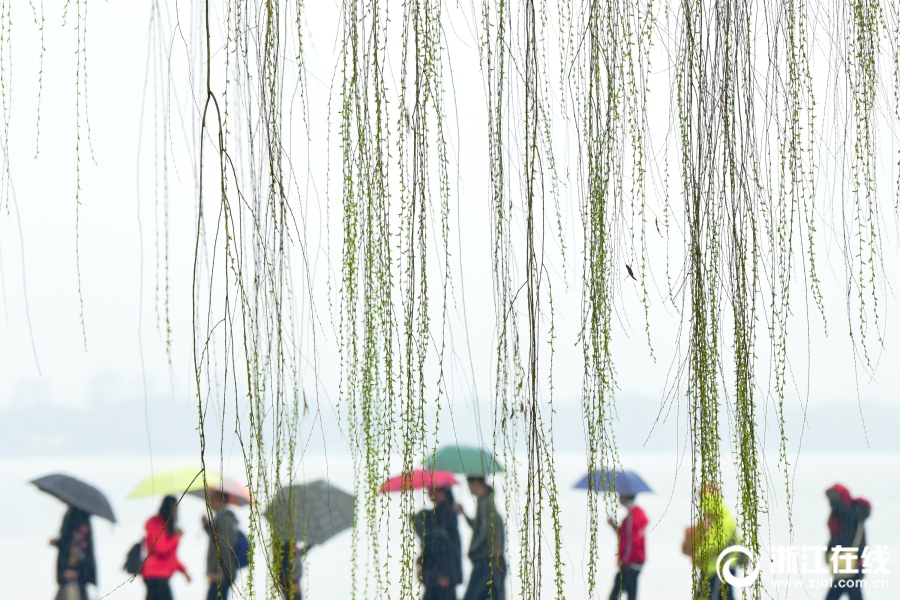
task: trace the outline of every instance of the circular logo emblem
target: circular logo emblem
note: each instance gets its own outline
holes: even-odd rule
[[[716,567],[719,578],[734,587],[749,587],[755,582],[759,575],[760,571],[760,567],[751,552],[746,548],[740,545],[733,545],[723,550],[718,557]],[[746,569],[750,569],[745,576],[739,577],[732,572],[732,568],[738,566],[742,562],[746,563]],[[742,555],[742,557],[734,556],[734,554]]]

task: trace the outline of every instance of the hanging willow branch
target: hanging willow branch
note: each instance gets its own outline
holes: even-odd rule
[[[549,5],[538,0],[530,0],[520,5],[485,0],[481,6],[481,65],[488,106],[488,150],[490,159],[492,247],[496,332],[494,397],[495,403],[494,448],[499,447],[508,464],[514,464],[524,457],[524,482],[512,468],[506,473],[507,514],[521,515],[518,526],[520,553],[517,573],[523,598],[535,598],[541,595],[545,550],[544,535],[545,512],[549,510],[555,594],[563,596],[562,545],[552,439],[553,302],[544,250],[560,221],[553,148],[548,60]],[[548,349],[550,356],[547,378],[551,396],[543,401],[541,357]],[[516,169],[507,168],[513,138],[521,150]],[[517,497],[521,489],[523,505],[519,508],[511,496]],[[520,265],[515,258],[518,249],[525,258]],[[510,103],[518,104],[519,110],[510,110]],[[518,182],[510,176],[518,171]]]
[[[288,6],[275,0],[255,4],[239,1],[226,4],[224,29],[212,20],[215,8],[208,0],[193,17],[194,33],[202,42],[199,49],[204,67],[200,83],[197,178],[198,204],[194,274],[194,358],[203,467],[211,472],[223,471],[224,446],[213,453],[219,460],[207,462],[207,439],[218,420],[220,445],[224,440],[226,414],[233,411],[248,487],[256,501],[251,506],[248,526],[251,549],[260,549],[251,562],[244,586],[251,597],[257,596],[254,573],[262,560],[272,582],[280,579],[281,555],[294,541],[265,528],[261,511],[275,498],[281,486],[291,482],[298,458],[296,442],[302,393],[300,386],[301,367],[300,330],[296,315],[292,258],[294,247],[300,248],[302,272],[307,272],[302,229],[302,209],[292,206],[283,103],[287,66],[286,56],[293,39],[302,58],[302,39],[296,26],[303,5]],[[217,82],[213,67],[219,35],[223,35],[225,84]],[[304,84],[301,61],[299,83]]]
[[[392,401],[395,396],[395,326],[392,310],[394,289],[390,237],[388,173],[389,169],[389,119],[387,113],[387,94],[384,71],[388,10],[376,0],[369,2],[348,0],[343,3],[342,100],[340,132],[343,158],[343,234],[342,307],[341,313],[342,383],[341,397],[348,415],[355,466],[357,500],[364,507],[367,532],[380,530],[377,488],[390,475],[385,458],[392,449]],[[354,527],[354,597],[380,596],[386,594],[386,557],[371,534],[364,536],[367,541],[364,567],[373,574],[373,588],[367,576],[362,590],[356,589],[360,528]]]
[[[629,214],[639,214],[641,247],[645,229],[645,138],[648,133],[645,77],[648,70],[653,7],[651,2],[588,1],[581,9],[585,21],[576,23],[572,50],[576,57],[577,75],[571,84],[577,99],[581,152],[580,168],[582,221],[584,234],[582,324],[580,335],[584,359],[584,376],[582,402],[587,440],[589,527],[593,533],[601,527],[600,494],[595,485],[598,468],[610,469],[619,464],[613,434],[615,371],[612,354],[613,308],[623,265],[631,278],[637,270],[647,311],[646,279],[648,275],[645,251],[640,253],[640,269],[623,251],[630,242]],[[588,594],[592,595],[597,585],[596,572],[599,549],[596,535],[591,535],[588,562]],[[612,508],[607,494],[607,513]]]
[[[449,246],[455,201],[449,155],[446,81],[448,13],[454,10],[473,21],[485,96],[488,187],[482,217],[490,222],[495,325],[493,355],[494,449],[508,464],[505,511],[520,537],[514,570],[522,598],[545,595],[544,567],[553,568],[552,593],[564,597],[563,560],[553,440],[555,346],[559,343],[551,272],[568,268],[567,247],[578,247],[582,299],[577,341],[580,348],[588,472],[618,465],[613,428],[617,368],[612,354],[615,314],[625,281],[639,294],[650,339],[650,281],[662,257],[651,255],[646,224],[657,200],[647,193],[649,173],[667,169],[668,155],[651,153],[650,85],[654,72],[671,72],[671,132],[678,156],[680,203],[661,200],[667,232],[683,236],[682,274],[663,301],[679,304],[687,341],[676,392],[687,394],[695,492],[694,515],[721,513],[724,479],[722,434],[728,421],[737,476],[737,515],[745,546],[760,552],[760,514],[766,509],[761,440],[762,407],[773,398],[777,408],[781,465],[788,480],[787,436],[783,414],[790,372],[788,332],[796,303],[811,300],[826,326],[819,249],[833,234],[843,255],[848,329],[865,370],[872,372],[884,338],[882,245],[889,235],[881,219],[885,133],[900,122],[900,9],[895,1],[850,0],[819,7],[804,0],[686,0],[660,2],[615,0],[483,0],[468,11],[436,0],[341,0],[338,43],[341,255],[339,317],[340,403],[349,430],[359,511],[353,535],[353,594],[360,598],[415,595],[415,536],[406,517],[418,500],[403,494],[398,516],[377,489],[397,465],[405,473],[419,466],[434,445],[438,425],[426,419],[426,407],[451,397],[444,371],[452,265]],[[225,448],[207,446],[233,416],[255,505],[251,508],[250,537],[275,581],[289,542],[268,533],[259,511],[296,472],[304,353],[317,351],[312,269],[307,263],[306,199],[296,182],[290,120],[298,88],[304,132],[309,134],[306,86],[307,9],[300,0],[208,0],[192,3],[153,1],[148,82],[152,82],[157,263],[157,317],[167,348],[172,344],[169,309],[169,181],[176,159],[172,133],[179,97],[190,99],[191,124],[180,124],[191,157],[197,202],[192,296],[195,381],[202,462],[224,464]],[[87,103],[87,0],[66,0],[62,15],[75,30],[75,251],[81,326],[86,345],[80,251],[82,156],[90,139]],[[12,146],[12,2],[0,0],[0,105],[3,149]],[[827,123],[817,111],[811,52],[818,42],[810,24],[819,20],[833,43],[828,89],[838,90]],[[601,495],[589,490],[588,594],[595,595]],[[555,151],[574,123],[576,150],[572,172],[557,168]],[[37,118],[43,86],[44,6],[31,3],[33,21],[41,36]],[[9,208],[11,153],[0,176],[0,208]],[[562,234],[569,207],[581,216],[580,240]],[[172,66],[176,36],[189,65],[181,81]],[[708,583],[697,565],[693,579],[695,597],[709,597]],[[665,64],[651,70],[650,55],[661,41]],[[892,110],[887,110],[886,64],[892,70]],[[762,383],[759,355],[768,352],[769,380]],[[391,573],[395,541],[400,544],[400,573]],[[390,522],[402,521],[399,540],[389,538]],[[248,594],[268,594],[253,584],[252,566]],[[893,193],[900,204],[899,173]]]
[[[724,345],[723,302],[730,298],[734,362],[734,388],[735,458],[738,475],[740,523],[747,547],[758,556],[761,478],[757,444],[754,363],[756,304],[760,291],[758,268],[760,259],[759,236],[760,199],[758,146],[755,111],[757,83],[751,42],[754,17],[749,4],[740,1],[714,3],[682,1],[678,59],[676,65],[676,93],[681,144],[682,180],[688,238],[686,250],[689,328],[687,382],[694,461],[694,488],[700,490],[693,507],[699,525],[694,535],[694,547],[700,549],[694,565],[694,586],[696,598],[709,598],[710,592],[705,566],[717,558],[706,554],[716,547],[700,540],[725,538],[722,501],[713,500],[722,490],[720,431],[721,401],[727,389],[720,380]],[[753,592],[758,599],[760,591],[758,582]]]
[[[389,18],[386,4],[348,1],[343,6],[341,143],[343,155],[343,259],[341,301],[342,402],[350,424],[358,495],[366,509],[366,521],[353,530],[356,543],[365,535],[366,557],[362,566],[354,555],[354,573],[361,567],[373,573],[373,588],[365,575],[365,588],[353,591],[365,597],[387,594],[389,585],[399,584],[401,597],[413,597],[419,588],[414,579],[416,544],[412,523],[406,518],[416,506],[411,492],[401,495],[400,515],[391,515],[386,497],[377,497],[377,490],[390,473],[391,452],[400,451],[402,472],[409,472],[421,465],[427,455],[425,405],[428,398],[439,406],[443,390],[443,336],[446,323],[449,268],[449,225],[450,189],[445,126],[441,3],[434,0],[413,0],[402,3],[399,97],[398,110],[391,112],[385,66],[389,60]],[[402,519],[400,578],[388,575],[390,518]],[[427,361],[433,341],[440,340],[434,360],[435,392],[428,392]],[[441,315],[441,327],[432,331],[433,297]],[[392,172],[396,173],[397,203],[391,204]],[[440,282],[434,296],[428,281],[436,275]],[[391,161],[392,138],[396,140],[397,163]],[[428,245],[436,237],[436,252]]]
[[[879,74],[881,47],[885,22],[881,4],[876,0],[855,0],[840,6],[836,21],[840,27],[838,39],[844,41],[845,71],[848,99],[845,139],[850,167],[849,179],[851,208],[844,224],[845,252],[847,256],[847,276],[852,282],[858,304],[857,327],[850,319],[850,331],[861,348],[866,367],[871,369],[872,363],[869,348],[870,326],[874,325],[876,341],[879,346],[883,344],[882,334],[879,322],[877,275],[881,261],[879,254],[881,236],[876,184],[878,147],[876,110],[878,92],[882,88]]]

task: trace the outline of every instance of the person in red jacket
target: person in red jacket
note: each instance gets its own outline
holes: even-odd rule
[[[613,589],[610,595],[610,600],[618,600],[627,594],[629,600],[637,600],[637,583],[641,568],[645,560],[645,531],[648,524],[648,519],[643,510],[634,504],[634,496],[619,495],[619,502],[628,510],[628,514],[618,527],[613,518],[608,519],[608,524],[617,530],[618,544],[618,563],[619,569],[616,575]]]
[[[145,525],[146,537],[144,542],[147,553],[141,572],[147,588],[147,600],[173,600],[169,580],[177,570],[183,573],[189,583],[190,579],[186,569],[176,555],[182,532],[177,526],[177,499],[173,496],[167,496],[163,501],[158,514],[148,520]]]

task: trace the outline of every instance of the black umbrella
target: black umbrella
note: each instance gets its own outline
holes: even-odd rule
[[[355,509],[354,496],[343,491],[322,480],[318,480],[307,484],[286,486],[282,488],[275,499],[267,508],[265,513],[273,528],[273,534],[278,537],[285,538],[292,532],[295,539],[305,541],[306,545],[321,544],[342,531],[352,526]]]
[[[30,481],[42,491],[52,495],[70,505],[86,512],[107,519],[115,524],[116,520],[111,506],[105,495],[93,486],[67,475],[61,474],[52,474]]]

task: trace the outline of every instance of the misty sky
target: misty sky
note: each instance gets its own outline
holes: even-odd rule
[[[0,416],[15,408],[142,403],[144,399],[169,398],[189,411],[193,397],[191,351],[191,269],[193,260],[195,199],[192,169],[179,124],[171,142],[181,167],[169,176],[169,304],[173,343],[169,360],[162,321],[166,293],[161,287],[160,212],[153,181],[152,110],[143,106],[148,46],[149,0],[91,3],[88,44],[90,147],[82,146],[79,238],[84,330],[79,317],[79,282],[76,269],[75,34],[71,25],[61,28],[61,2],[45,2],[46,32],[38,138],[36,129],[40,38],[27,2],[13,3],[13,59],[9,148],[14,196],[0,214],[0,257],[3,280],[0,320]],[[454,290],[457,303],[450,331],[453,347],[450,399],[462,406],[476,396],[489,400],[493,310],[491,286],[483,91],[472,39],[461,19],[448,42],[460,65],[454,72],[455,112],[466,125],[453,132],[453,160],[462,174],[453,184],[465,217],[454,216],[453,251],[459,273]],[[882,293],[884,348],[879,349],[871,336],[878,368],[872,379],[854,358],[842,288],[843,266],[833,243],[821,245],[821,274],[827,301],[828,337],[823,336],[820,318],[814,313],[807,319],[799,286],[792,334],[790,403],[809,400],[814,404],[898,404],[900,341],[893,321],[899,307],[889,291]],[[310,207],[310,220],[305,226],[315,237],[312,267],[323,325],[318,333],[320,365],[317,382],[310,373],[305,388],[316,390],[316,401],[330,408],[337,399],[338,373],[334,315],[328,312],[328,279],[339,276],[339,240],[333,228],[330,242],[321,235],[327,199],[325,167],[327,82],[332,81],[337,26],[332,5],[323,2],[310,17],[308,58],[311,125],[310,175],[298,193]],[[659,401],[670,378],[678,314],[658,293],[666,282],[665,244],[649,248],[653,276],[650,327],[656,360],[649,355],[637,289],[623,275],[615,335],[615,353],[620,397]],[[581,358],[575,341],[579,322],[580,274],[570,245],[566,280],[556,281],[558,336],[555,363],[555,399],[577,407],[581,382]],[[886,215],[885,269],[889,277],[897,275],[898,243],[891,213]],[[574,232],[581,222],[571,206],[563,215],[564,231]],[[183,85],[173,103],[188,113],[191,104]],[[339,209],[339,188],[332,184],[332,220]],[[677,257],[682,243],[673,239],[668,252]],[[760,378],[766,380],[769,366],[763,357]],[[184,65],[176,61],[173,71],[177,77]],[[329,243],[334,255],[329,263],[325,249]],[[173,54],[185,50],[175,42]]]

